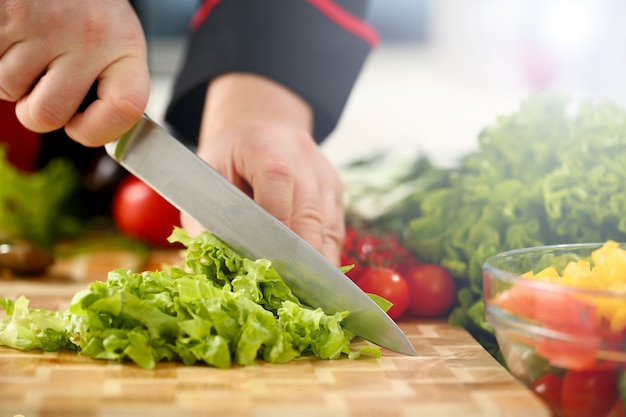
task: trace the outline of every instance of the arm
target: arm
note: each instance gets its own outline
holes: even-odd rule
[[[355,31],[353,26],[345,27],[333,20],[333,13],[361,22],[334,1],[301,0],[297,1],[267,0],[251,2],[238,0],[204,2],[211,8],[200,20],[191,39],[186,63],[178,79],[167,117],[180,135],[188,139],[199,138],[198,153],[235,184],[247,192],[262,206],[337,264],[344,235],[344,217],[342,185],[339,175],[317,146],[333,129],[362,64],[371,46],[371,30],[363,24]],[[342,1],[353,6],[355,10],[364,12],[364,1]],[[183,219],[184,226],[192,231],[200,228]]]
[[[217,78],[209,85],[200,135],[198,154],[240,188],[246,191],[263,207],[328,257],[334,264],[339,264],[340,250],[344,234],[344,214],[342,200],[342,184],[338,174],[325,157],[311,136],[313,112],[310,106],[300,97],[278,83],[258,75],[246,73],[230,73]],[[183,226],[194,234],[202,228],[183,217]]]

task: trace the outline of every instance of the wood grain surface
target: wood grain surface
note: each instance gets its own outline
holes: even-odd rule
[[[222,370],[206,366],[187,366],[177,363],[160,363],[154,371],[145,370],[131,364],[93,360],[74,353],[21,352],[0,347],[0,416],[49,417],[174,416],[275,417],[330,417],[477,416],[550,416],[543,403],[505,370],[463,329],[449,326],[444,322],[403,321],[399,323],[413,344],[419,356],[409,357],[384,350],[382,358],[323,360],[302,358],[287,364],[271,364],[260,361],[255,365]],[[93,256],[80,267],[76,260],[59,262],[44,276],[26,280],[0,274],[0,296],[14,298],[20,295],[29,296],[32,307],[66,309],[72,296],[90,280],[105,279],[107,271],[120,266],[120,254],[102,252]],[[180,258],[175,251],[154,252],[143,269],[160,269],[162,265],[174,263]]]

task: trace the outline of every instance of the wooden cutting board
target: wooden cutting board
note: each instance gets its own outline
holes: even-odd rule
[[[419,356],[409,357],[384,350],[382,358],[323,360],[304,358],[285,364],[270,364],[259,361],[256,365],[222,370],[205,366],[186,366],[175,363],[160,363],[153,372],[132,365],[93,360],[73,353],[22,352],[0,347],[0,417],[145,416],[302,417],[349,417],[460,416],[469,417],[508,416],[550,416],[544,404],[495,361],[465,330],[440,322],[403,321],[399,323],[413,344]],[[14,298],[22,294],[30,298],[32,308],[66,309],[74,293],[93,280],[104,280],[108,271],[126,263],[123,253],[102,251],[82,259],[61,260],[44,276],[26,280],[0,274],[0,296]],[[177,263],[180,259],[178,251],[159,251],[150,254],[144,269],[162,269],[163,265]]]

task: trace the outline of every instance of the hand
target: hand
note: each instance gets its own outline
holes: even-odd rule
[[[312,123],[311,110],[301,99],[290,91],[267,79],[247,74],[235,74],[218,78],[210,88],[202,128],[198,154],[238,187],[248,193],[257,203],[307,241],[337,266],[345,232],[342,184],[339,175],[309,134]],[[200,226],[183,217],[182,224],[192,235],[201,230]]]
[[[116,138],[130,128],[141,116],[147,104],[150,88],[146,43],[140,23],[127,0],[78,1],[74,0],[0,0],[0,99],[15,102],[17,117],[26,128],[36,132],[47,132],[63,127],[71,138],[87,146],[99,146]],[[76,113],[87,92],[97,79],[97,100],[91,103],[84,112]]]

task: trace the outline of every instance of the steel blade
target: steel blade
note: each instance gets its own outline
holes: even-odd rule
[[[416,355],[413,346],[395,322],[381,309],[357,286],[319,252],[278,220],[266,211],[188,148],[145,115],[131,130],[117,140],[105,146],[107,153],[129,171],[149,185],[176,207],[198,221],[202,226],[245,256],[254,259],[265,258],[270,260],[273,266],[296,295],[305,303],[315,308],[319,307],[329,314],[348,310],[351,314],[341,323],[351,332],[384,348],[410,355]]]

